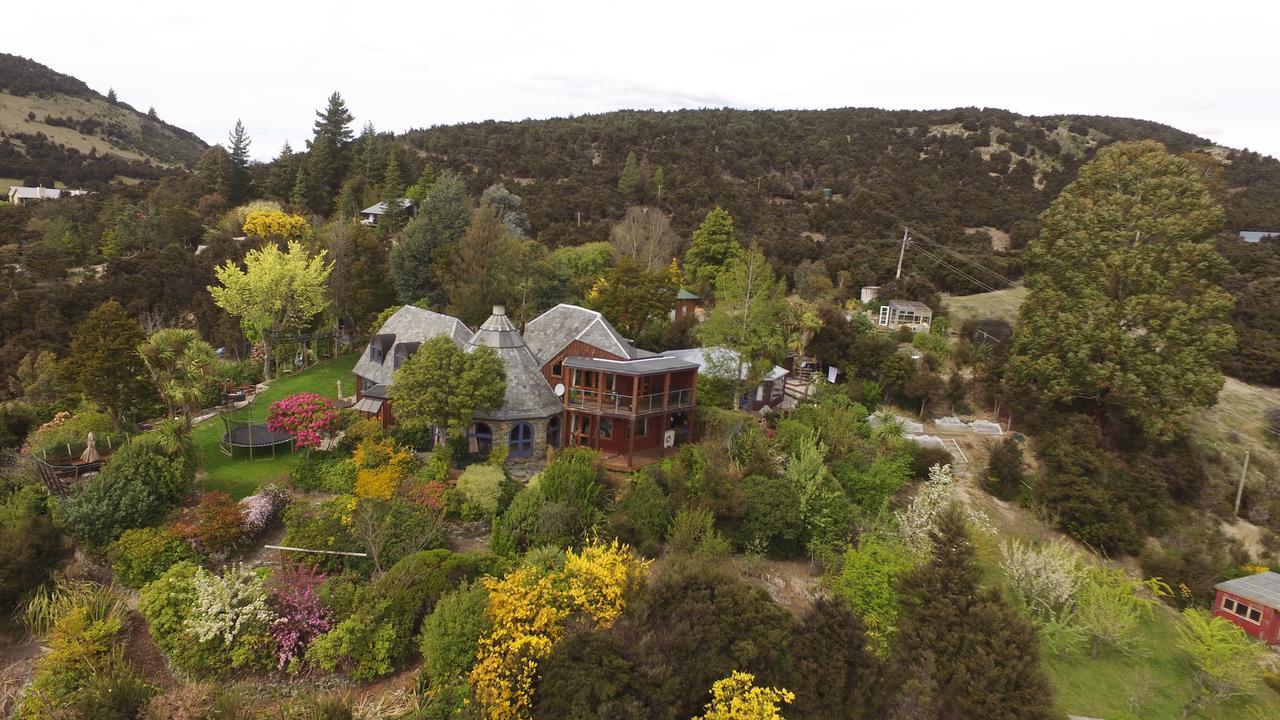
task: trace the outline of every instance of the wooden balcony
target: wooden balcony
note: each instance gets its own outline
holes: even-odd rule
[[[574,387],[566,391],[565,402],[567,408],[591,413],[621,416],[638,416],[687,409],[694,405],[694,392],[692,388],[674,389],[669,391],[636,396],[613,392],[579,388]]]

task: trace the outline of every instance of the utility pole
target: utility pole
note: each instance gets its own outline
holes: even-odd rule
[[[905,254],[905,249],[907,245],[909,236],[909,228],[904,228],[904,233],[895,278],[899,278],[901,277],[903,262]]]
[[[1238,486],[1234,507],[1234,515],[1238,517],[1241,503],[1243,490],[1248,468],[1250,456],[1250,451],[1246,449],[1243,466]]]

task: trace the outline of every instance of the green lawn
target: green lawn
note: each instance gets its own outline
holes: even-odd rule
[[[197,426],[193,431],[193,441],[205,473],[201,485],[202,489],[224,491],[238,499],[254,493],[259,486],[266,482],[285,475],[297,459],[285,449],[278,449],[276,458],[249,460],[238,451],[234,459],[226,457],[219,451],[219,440],[224,430],[222,421],[215,417]],[[299,392],[314,392],[333,399],[337,396],[337,381],[342,380],[345,392],[350,394],[354,381],[351,372],[358,355],[347,354],[300,372],[272,381],[267,389],[258,395],[254,403],[255,412],[264,416],[270,403]]]
[[[1124,711],[1144,720],[1166,720],[1181,717],[1182,708],[1192,693],[1191,669],[1176,646],[1176,614],[1165,608],[1157,608],[1153,617],[1144,622],[1142,632],[1146,639],[1143,656],[1130,658],[1117,653],[1104,654],[1097,660],[1090,659],[1087,653],[1071,657],[1046,656],[1043,665],[1053,686],[1056,703],[1061,713],[1111,719]],[[1190,717],[1211,720],[1226,720],[1230,718],[1280,718],[1280,696],[1266,687],[1254,698],[1244,698],[1212,708],[1205,714],[1192,713]]]

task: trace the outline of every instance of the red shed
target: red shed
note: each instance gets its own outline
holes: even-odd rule
[[[1268,571],[1223,582],[1215,585],[1216,593],[1213,614],[1228,620],[1240,627],[1247,633],[1270,645],[1280,644],[1280,574]]]

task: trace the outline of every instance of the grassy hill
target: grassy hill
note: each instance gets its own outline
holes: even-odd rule
[[[52,183],[80,184],[111,181],[119,177],[153,178],[167,170],[191,166],[207,146],[198,136],[94,91],[82,82],[26,58],[0,53],[0,177]]]

